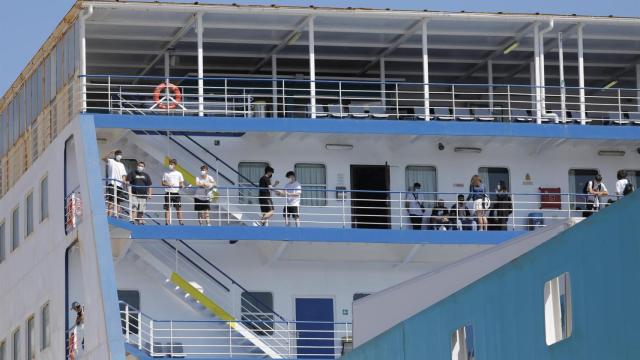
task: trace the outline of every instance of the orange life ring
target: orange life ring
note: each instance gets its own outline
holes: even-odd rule
[[[182,95],[179,88],[175,85],[171,83],[160,83],[155,89],[153,93],[153,100],[157,107],[161,109],[175,109],[182,100]],[[167,87],[173,93],[174,97],[172,102],[168,103],[168,105],[166,101],[161,101],[161,95]]]

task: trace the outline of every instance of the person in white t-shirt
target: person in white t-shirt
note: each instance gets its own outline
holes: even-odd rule
[[[210,209],[211,193],[214,189],[216,185],[216,182],[213,177],[208,174],[208,165],[202,165],[200,169],[200,175],[195,179],[197,189],[195,193],[194,200],[195,203],[194,208],[198,215],[198,221],[200,225],[210,225],[210,217],[209,213]]]
[[[127,172],[122,160],[123,156],[121,150],[117,149],[107,154],[103,159],[106,163],[106,184],[107,182],[105,198],[107,205],[107,212],[108,216],[116,216],[124,211],[123,210],[122,203],[126,200],[127,196],[124,190],[126,185]]]
[[[425,207],[423,199],[421,193],[421,185],[419,182],[415,182],[409,192],[405,193],[405,207],[412,225],[412,230],[421,230],[425,211]]]
[[[300,215],[299,210],[301,198],[302,191],[302,187],[300,183],[296,180],[296,175],[294,171],[290,171],[286,173],[286,177],[289,179],[288,183],[284,185],[284,189],[280,194],[285,197],[286,201],[285,206],[283,210],[283,215],[285,219],[285,226],[289,226],[289,219],[294,219],[296,227],[300,227]]]
[[[619,199],[626,195],[624,193],[626,187],[629,182],[627,178],[627,174],[625,170],[619,170],[617,173],[617,181],[615,185],[617,198]]]
[[[588,182],[587,187],[587,216],[589,216],[593,213],[598,212],[604,199],[604,197],[608,196],[608,191],[604,183],[600,174],[597,174],[594,179]]]
[[[169,171],[164,173],[162,180],[162,185],[165,186],[164,208],[165,212],[165,224],[169,226],[170,222],[171,206],[173,206],[176,211],[177,216],[180,225],[184,225],[182,211],[181,198],[179,192],[184,186],[184,178],[181,172],[176,170],[177,160],[172,158],[169,162]]]

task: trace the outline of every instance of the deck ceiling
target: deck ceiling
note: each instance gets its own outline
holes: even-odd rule
[[[366,78],[379,78],[379,57],[389,49],[393,49],[385,57],[387,79],[420,81],[422,77],[420,19],[428,18],[428,40],[431,82],[487,83],[486,60],[493,55],[494,83],[530,83],[529,63],[533,60],[533,24],[539,20],[543,29],[551,18],[556,26],[545,38],[547,85],[558,85],[559,77],[557,42],[557,32],[565,33],[564,54],[567,85],[577,86],[577,47],[576,30],[579,23],[584,24],[584,38],[586,86],[602,86],[616,77],[622,87],[636,87],[635,65],[640,62],[640,19],[529,15],[475,14],[334,9],[224,6],[95,2],[95,10],[87,22],[88,74],[140,74],[173,41],[171,75],[180,76],[197,73],[196,38],[192,18],[196,12],[203,12],[205,74],[270,75],[270,55],[276,50],[279,76],[308,75],[308,36],[306,22],[310,17],[314,17],[315,33],[316,70],[319,78],[355,77]],[[163,63],[160,59],[145,75],[163,75]],[[507,55],[501,51],[517,39],[520,45]]]

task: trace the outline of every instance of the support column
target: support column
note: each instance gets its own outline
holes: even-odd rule
[[[422,51],[423,73],[423,86],[424,104],[423,104],[425,111],[425,120],[428,121],[430,120],[430,115],[429,76],[429,72],[428,43],[427,22],[426,18],[422,23]]]
[[[165,84],[169,85],[170,81],[170,54],[167,50],[164,54],[164,70]],[[164,98],[163,102],[167,102],[167,106],[168,104],[169,98],[171,95],[169,86],[166,86],[164,92]],[[169,110],[166,111],[169,112]]]
[[[540,101],[541,117],[547,114],[546,107],[546,85],[545,66],[544,43],[544,36],[541,32],[540,39],[538,44],[539,48],[540,68]]]
[[[535,81],[534,85],[535,89],[535,110],[536,114],[535,116],[537,124],[541,124],[542,120],[541,92],[541,80],[540,66],[541,62],[540,51],[540,37],[539,24],[534,25],[534,61]]]
[[[493,79],[493,70],[492,61],[490,58],[487,62],[488,80],[488,89],[489,107],[489,111],[493,111],[494,104]]]
[[[384,113],[386,106],[386,77],[385,58],[381,57],[379,62],[380,64],[380,78],[381,86],[380,84],[381,98],[381,102],[382,110]]]
[[[276,55],[272,55],[271,60],[272,82],[272,117],[275,118],[277,117],[277,109],[278,105],[277,96],[277,59]]]
[[[196,20],[197,45],[198,77],[198,106],[199,116],[204,116],[204,78],[203,47],[203,17],[202,13],[198,13]]]
[[[310,92],[310,96],[311,118],[316,118],[316,82],[315,59],[315,47],[314,24],[314,18],[311,18],[308,23],[309,47],[309,68]]]
[[[586,122],[586,113],[585,92],[584,85],[585,87],[584,70],[584,65],[583,42],[583,29],[584,25],[580,24],[577,30],[578,40],[578,64],[579,86],[579,98],[581,123],[583,126]]]
[[[559,31],[558,36],[558,46],[559,68],[559,75],[560,79],[559,81],[561,101],[561,119],[562,123],[566,123],[566,88],[564,70],[563,40],[563,33]]]

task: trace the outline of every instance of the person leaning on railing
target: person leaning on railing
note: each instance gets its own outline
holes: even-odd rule
[[[603,200],[603,197],[608,196],[608,191],[604,183],[601,175],[597,174],[594,179],[587,182],[585,186],[585,192],[587,195],[587,210],[585,214],[585,218],[589,216],[593,213],[598,212],[601,206]]]
[[[122,162],[123,155],[121,150],[116,149],[105,155],[102,160],[106,163],[106,174],[107,182],[105,198],[107,203],[107,212],[108,216],[115,216],[123,212],[120,203],[126,200],[126,194],[124,190],[127,174],[124,164]]]

